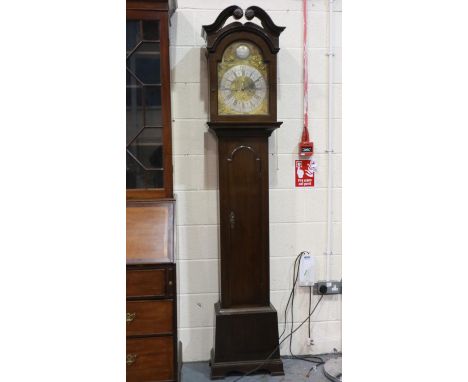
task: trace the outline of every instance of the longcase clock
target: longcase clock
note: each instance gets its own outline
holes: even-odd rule
[[[277,63],[276,56],[279,50],[279,35],[285,28],[275,25],[267,13],[259,7],[253,6],[245,10],[245,19],[252,20],[255,16],[261,22],[261,26],[249,21],[242,23],[237,21],[224,25],[229,16],[239,21],[244,15],[243,10],[237,6],[230,6],[222,11],[213,24],[203,26],[203,33],[206,40],[209,75],[210,113],[209,128],[218,138],[220,214],[220,300],[215,305],[215,333],[211,359],[211,379],[218,379],[233,371],[244,372],[257,368],[268,371],[273,375],[284,375],[278,347],[278,323],[277,312],[270,302],[269,267],[269,211],[268,188],[268,139],[272,132],[282,124],[277,121],[277,94],[276,89]]]

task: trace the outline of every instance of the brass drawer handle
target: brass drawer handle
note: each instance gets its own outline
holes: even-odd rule
[[[128,313],[127,311],[126,316],[126,322],[128,323],[132,322],[135,318],[136,317],[136,313],[135,312],[131,313]]]
[[[137,356],[137,354],[127,354],[126,361],[127,365],[129,366],[133,364],[136,360]]]

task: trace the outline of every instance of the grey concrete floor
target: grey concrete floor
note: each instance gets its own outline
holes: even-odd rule
[[[283,363],[285,374],[284,376],[271,377],[270,375],[262,373],[243,378],[240,382],[264,382],[268,381],[283,382],[330,382],[330,380],[325,377],[323,371],[323,366],[319,366],[316,371],[312,371],[308,377],[306,376],[313,364],[305,361],[293,359],[283,358]],[[191,363],[184,363],[182,369],[182,382],[206,382],[211,381],[209,377],[210,373],[210,370],[208,362],[195,362]],[[227,377],[225,379],[219,381],[231,382],[238,378],[241,375],[240,374]],[[322,355],[321,357],[325,360],[338,356],[336,355]]]

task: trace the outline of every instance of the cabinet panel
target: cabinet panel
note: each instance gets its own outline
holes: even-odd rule
[[[139,338],[131,339],[127,339],[127,382],[149,382],[169,380],[174,379],[174,359],[173,336],[165,337]]]
[[[138,335],[144,335],[168,333],[173,333],[173,300],[163,300],[161,301],[127,301],[127,316],[126,320],[127,336]]]
[[[170,262],[173,257],[173,243],[174,205],[172,201],[136,202],[127,201],[126,218],[126,252],[127,264],[152,263],[161,263]]]
[[[166,269],[156,269],[154,270],[127,270],[126,277],[126,285],[127,297],[139,297],[166,296]]]

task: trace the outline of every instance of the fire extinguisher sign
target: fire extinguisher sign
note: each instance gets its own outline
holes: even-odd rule
[[[314,164],[309,160],[295,160],[295,183],[296,187],[314,187]]]

